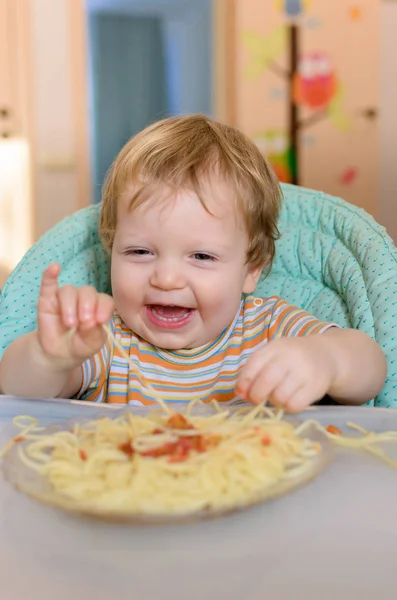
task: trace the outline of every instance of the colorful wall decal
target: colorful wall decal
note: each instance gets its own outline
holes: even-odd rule
[[[366,0],[331,2],[316,0],[275,0],[271,3],[260,0],[234,0],[236,10],[236,95],[234,101],[237,126],[253,137],[271,161],[280,179],[300,185],[321,189],[336,195],[341,195],[372,212],[377,201],[379,178],[378,152],[379,70],[379,34],[380,0]]]
[[[257,133],[254,138],[254,140],[263,153],[267,156],[271,163],[277,176],[281,182],[287,183],[291,183],[293,179],[294,158],[291,153],[291,149],[288,137],[285,131],[268,130],[266,131]]]
[[[288,18],[294,19],[302,16],[305,11],[310,5],[310,0],[276,0],[276,6],[281,13]]]
[[[345,170],[344,170],[340,177],[340,180],[343,185],[351,185],[356,179],[358,175],[358,171],[357,168],[353,167],[349,167]]]
[[[351,21],[356,22],[360,21],[363,17],[363,13],[361,8],[359,5],[355,4],[355,5],[350,6],[348,11],[349,17]]]

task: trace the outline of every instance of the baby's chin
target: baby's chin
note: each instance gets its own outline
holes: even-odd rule
[[[188,350],[201,347],[211,342],[216,338],[207,339],[189,336],[180,332],[154,333],[150,331],[146,331],[144,329],[140,331],[132,331],[143,340],[162,350],[169,351],[179,351]]]
[[[216,332],[216,335],[210,337],[203,331],[198,331],[197,325],[194,327],[195,331],[170,330],[164,331],[154,331],[141,319],[130,322],[120,314],[121,317],[129,329],[142,340],[162,350],[171,351],[177,351],[188,350],[204,346],[216,340],[223,331]]]
[[[126,319],[120,314],[120,316],[127,327],[137,336],[142,340],[160,349],[166,350],[175,351],[191,348],[195,348],[197,345],[195,340],[195,336],[188,332],[167,330],[168,331],[154,331],[141,320],[137,319],[133,322]]]
[[[176,351],[185,349],[189,349],[197,347],[197,345],[193,339],[187,335],[180,332],[153,332],[144,326],[131,326],[126,320],[125,323],[134,334],[144,341],[160,349],[165,350]]]
[[[183,339],[183,336],[175,334],[166,334],[154,335],[148,334],[144,335],[140,335],[141,338],[152,345],[162,350],[175,351],[185,350],[192,349],[205,344],[206,342],[201,343],[197,343],[193,340]]]

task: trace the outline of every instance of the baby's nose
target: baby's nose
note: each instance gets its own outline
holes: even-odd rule
[[[165,290],[180,289],[185,286],[185,278],[182,267],[177,261],[160,261],[154,268],[150,282],[152,286]]]

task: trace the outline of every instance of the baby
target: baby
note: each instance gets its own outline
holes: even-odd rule
[[[339,403],[362,404],[380,392],[386,376],[386,360],[378,344],[363,333],[322,322],[278,297],[260,298],[252,296],[263,269],[270,269],[274,257],[281,192],[273,172],[253,142],[237,130],[200,115],[165,119],[150,126],[126,143],[112,166],[105,184],[99,234],[111,257],[112,298],[89,287],[58,286],[59,265],[52,264],[44,271],[38,304],[37,329],[11,343],[0,364],[0,388],[2,393],[33,397],[73,397],[99,402],[148,404],[153,401],[147,388],[107,336],[102,325],[110,321],[111,331],[146,378],[166,401],[210,400],[227,401],[239,398],[257,404],[265,399],[292,412],[301,410],[328,394]]]

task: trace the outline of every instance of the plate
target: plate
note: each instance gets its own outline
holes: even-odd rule
[[[310,468],[302,474],[285,479],[252,496],[245,502],[223,508],[207,508],[196,511],[183,511],[170,514],[131,512],[112,510],[107,510],[93,506],[83,506],[77,501],[54,490],[45,476],[32,469],[24,463],[20,457],[19,449],[25,449],[33,440],[27,440],[15,444],[3,459],[2,469],[5,479],[19,491],[35,500],[47,505],[82,516],[91,517],[110,522],[127,522],[133,524],[166,524],[183,523],[219,517],[249,508],[261,503],[279,498],[314,480],[328,465],[332,458],[331,446],[327,439],[313,431],[306,435],[305,438],[320,443],[321,451],[311,460]],[[75,419],[65,423],[52,425],[44,428],[39,434],[49,435],[58,431],[71,429],[74,423],[83,423],[87,420]],[[194,416],[208,414],[209,410],[203,406],[194,411]],[[136,415],[148,414],[148,409],[128,410]]]

